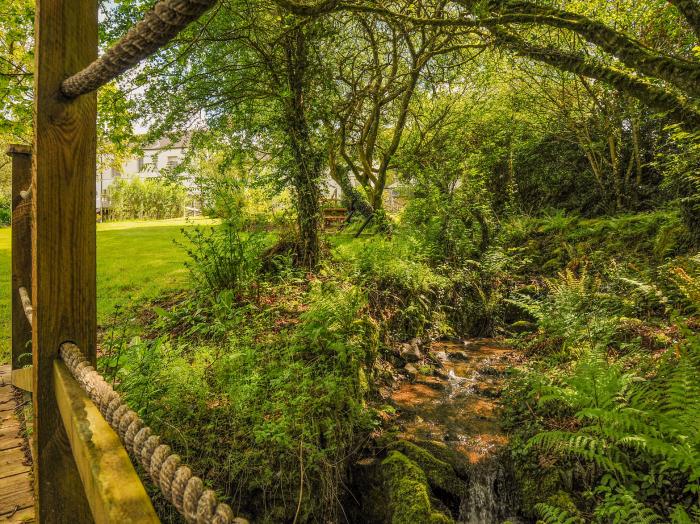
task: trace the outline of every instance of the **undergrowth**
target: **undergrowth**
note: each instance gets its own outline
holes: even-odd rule
[[[234,508],[262,522],[338,520],[347,493],[344,480],[346,467],[377,423],[366,402],[377,345],[377,325],[365,314],[368,302],[363,291],[349,282],[326,279],[308,284],[300,279],[296,284],[268,282],[256,297],[239,303],[228,290],[213,297],[195,296],[166,309],[160,306],[150,335],[132,338],[117,332],[106,338],[106,353],[100,364],[129,402]],[[175,519],[164,507],[162,517]]]

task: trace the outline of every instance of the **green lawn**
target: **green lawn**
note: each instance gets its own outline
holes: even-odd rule
[[[181,247],[174,244],[173,240],[182,239],[181,228],[210,223],[207,219],[171,219],[173,220],[114,222],[97,225],[97,298],[98,322],[103,322],[112,312],[115,305],[126,303],[131,300],[155,296],[164,290],[182,288],[187,285],[187,271],[183,265],[186,255]],[[10,325],[10,228],[1,228],[0,236],[0,364],[9,361]]]

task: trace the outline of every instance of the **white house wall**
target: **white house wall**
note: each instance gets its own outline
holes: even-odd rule
[[[106,197],[107,189],[117,180],[130,180],[136,178],[144,180],[161,176],[161,172],[167,167],[170,160],[174,159],[176,165],[182,162],[185,156],[185,148],[168,148],[164,149],[145,149],[142,162],[139,157],[133,157],[126,160],[118,171],[110,168],[103,170],[96,179],[96,206],[99,210],[101,196]],[[185,172],[183,179],[183,185],[188,188],[194,187],[194,179]],[[108,204],[103,198],[102,204]],[[141,163],[143,167],[139,170]]]

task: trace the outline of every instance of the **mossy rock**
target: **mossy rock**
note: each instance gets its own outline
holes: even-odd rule
[[[515,471],[516,482],[519,488],[520,499],[522,504],[521,510],[526,517],[534,518],[538,515],[535,509],[535,505],[560,492],[560,479],[556,470],[532,470],[529,468],[517,468]]]
[[[471,465],[467,457],[451,448],[443,442],[434,440],[416,439],[413,443],[428,452],[440,461],[449,464],[454,470],[457,476],[465,481],[469,478],[469,474],[471,469]]]
[[[520,333],[535,332],[537,329],[537,324],[526,320],[519,320],[514,322],[508,326],[508,331],[512,333]]]
[[[439,456],[410,441],[404,440],[400,440],[390,444],[389,449],[399,451],[418,465],[424,472],[431,488],[443,491],[459,499],[465,492],[467,487],[465,481],[459,478],[456,471],[451,462],[449,452],[446,451]],[[434,450],[438,451],[438,447],[434,445]]]
[[[430,490],[427,477],[423,470],[414,462],[401,452],[397,451],[390,451],[388,455],[381,463],[380,472],[385,500],[385,509],[387,513],[387,522],[394,524],[414,524],[418,523],[435,524],[454,524],[453,520],[443,513],[434,510],[430,498]]]

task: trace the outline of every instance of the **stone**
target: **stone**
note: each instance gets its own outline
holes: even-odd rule
[[[449,359],[455,361],[469,361],[470,357],[466,352],[458,350],[453,350],[455,351],[450,351],[449,355]]]
[[[400,356],[407,362],[417,362],[422,359],[422,355],[418,346],[414,344],[409,343],[401,344]]]
[[[404,367],[404,369],[412,380],[417,376],[418,376],[418,371],[416,367],[410,363],[407,363]]]
[[[421,384],[431,388],[437,391],[443,391],[447,388],[447,384],[442,380],[437,377],[428,376],[424,376],[420,375],[415,381],[417,384]]]

